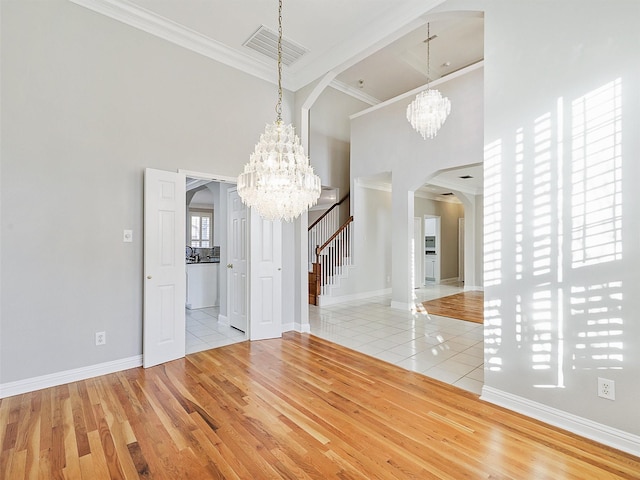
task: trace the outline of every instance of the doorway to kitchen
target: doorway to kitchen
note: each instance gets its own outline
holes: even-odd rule
[[[222,192],[229,193],[229,198],[238,197],[235,186],[235,177],[218,177],[181,170],[175,172],[146,168],[144,178],[144,282],[143,305],[143,364],[146,368],[182,357],[186,354],[186,312],[187,294],[186,289],[187,224],[186,177],[220,183],[220,201],[219,216],[225,216],[231,203]],[[243,250],[249,266],[241,282],[228,282],[228,273],[234,266],[226,263],[229,254],[222,247],[219,252],[219,265],[225,265],[225,282],[219,282],[218,327],[224,327],[231,323],[227,315],[227,306],[243,304],[245,339],[256,340],[281,337],[283,329],[282,318],[282,273],[291,275],[291,271],[282,269],[282,222],[266,220],[242,206],[245,213],[241,222],[243,235],[230,235],[232,222],[221,219],[219,227],[228,231],[219,235],[221,239],[227,238],[227,248]],[[196,236],[200,239],[203,231],[200,227]],[[212,347],[204,342],[201,348]],[[208,257],[215,257],[214,251]],[[212,219],[216,217],[215,210]]]
[[[236,185],[195,176],[186,176],[185,270],[186,280],[185,314],[186,336],[186,354],[193,353],[247,340],[246,327],[242,330],[231,327],[228,316],[227,299],[228,285],[227,264],[229,248],[227,234],[229,208],[227,202],[227,192]]]
[[[441,245],[442,241],[441,230],[441,217],[433,215],[425,215],[424,218],[424,280],[423,285],[434,284],[440,283],[441,277]]]

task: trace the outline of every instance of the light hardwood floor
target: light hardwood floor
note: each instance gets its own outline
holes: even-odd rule
[[[146,370],[139,368],[0,400],[0,478],[8,480],[29,479],[228,479],[430,479],[492,478],[533,479],[569,479],[640,478],[640,459],[602,446],[478,400],[475,395],[309,335],[289,333],[282,339],[240,343],[198,353]]]

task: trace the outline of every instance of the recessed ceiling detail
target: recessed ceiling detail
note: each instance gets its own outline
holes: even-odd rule
[[[278,60],[278,33],[262,25],[243,45],[275,60]],[[297,61],[309,50],[283,37],[282,42],[282,64],[289,66]]]

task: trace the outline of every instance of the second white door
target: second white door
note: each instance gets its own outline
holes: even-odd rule
[[[250,215],[251,220],[250,253],[251,262],[250,269],[250,330],[249,339],[254,340],[281,337],[282,333],[282,225],[280,221],[269,221],[262,218],[255,212],[251,210]]]
[[[241,200],[236,189],[229,189],[228,194],[228,249],[227,280],[228,298],[227,302],[228,308],[229,324],[233,327],[246,333],[247,328],[248,306],[247,290],[248,282],[247,274],[248,246],[248,210]]]

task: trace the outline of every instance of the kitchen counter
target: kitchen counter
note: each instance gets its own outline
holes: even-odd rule
[[[186,259],[186,264],[188,265],[199,264],[203,264],[220,263],[220,259],[216,257],[217,258],[211,258],[201,259],[200,261],[196,261],[188,259]]]
[[[218,281],[220,265],[219,259],[208,259],[198,262],[191,261],[186,263],[186,307],[189,309],[194,309],[217,306],[219,305],[219,292]]]

